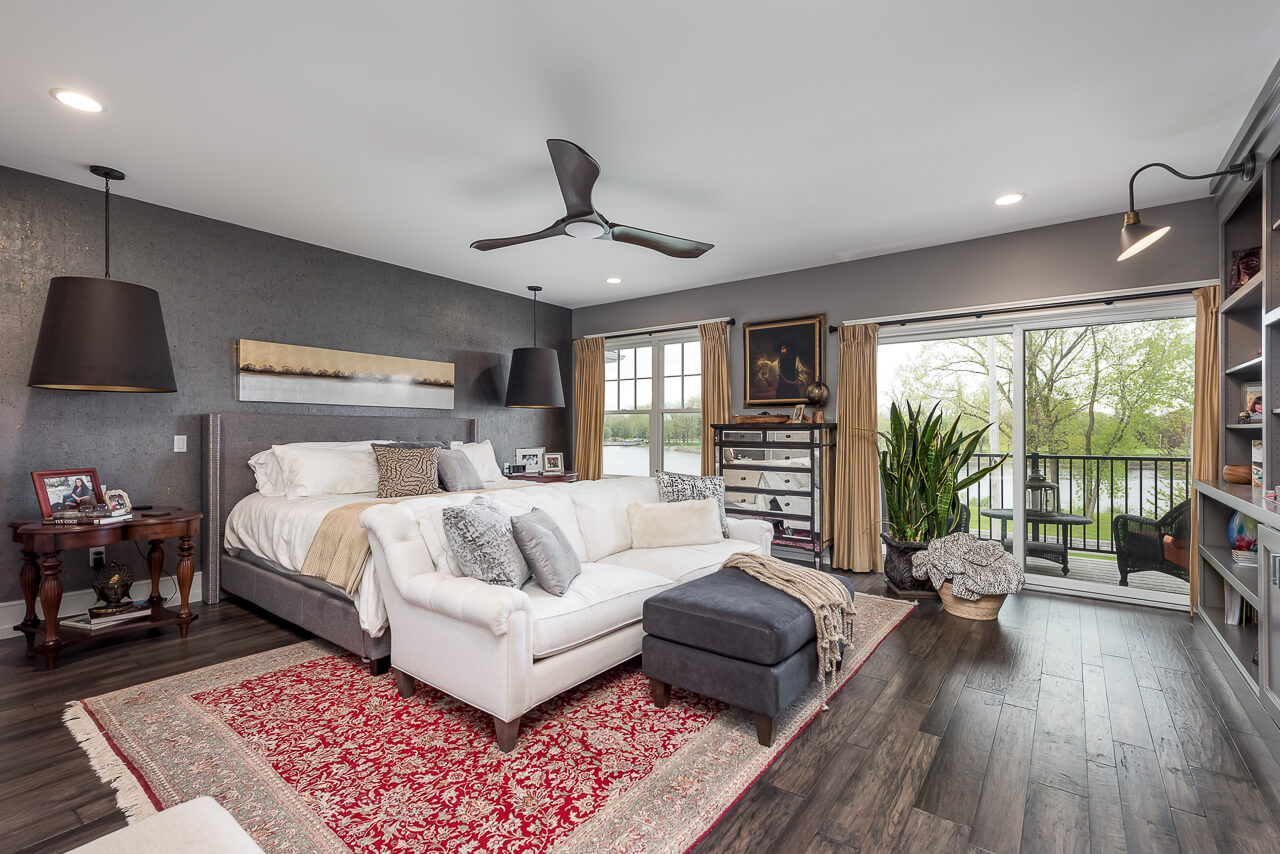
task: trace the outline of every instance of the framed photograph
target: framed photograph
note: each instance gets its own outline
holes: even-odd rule
[[[127,513],[132,510],[131,502],[126,492],[122,490],[117,489],[113,490],[107,490],[104,494],[104,502],[110,511]]]
[[[743,324],[745,379],[744,404],[750,407],[807,405],[806,389],[811,384],[822,380],[826,330],[825,314],[798,318]]]
[[[564,454],[560,452],[544,454],[544,474],[564,474]]]
[[[545,446],[541,447],[516,449],[515,454],[516,463],[524,465],[524,472],[528,474],[539,474],[543,472]]]
[[[806,404],[797,404],[793,410],[790,421],[799,423],[804,422],[805,416]]]
[[[105,502],[96,467],[79,469],[40,471],[31,473],[43,519],[51,519],[55,512],[90,510]]]
[[[1242,388],[1243,405],[1241,410],[1248,413],[1250,422],[1261,422],[1263,418],[1263,400],[1261,383],[1243,383]]]

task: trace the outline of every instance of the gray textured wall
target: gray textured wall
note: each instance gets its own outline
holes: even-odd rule
[[[118,394],[30,389],[25,385],[51,275],[102,275],[102,192],[0,167],[0,359],[0,505],[4,521],[39,515],[29,472],[94,465],[107,486],[124,488],[136,502],[200,507],[200,413],[237,410],[323,414],[452,415],[477,418],[479,435],[493,439],[501,463],[519,445],[571,450],[568,410],[506,410],[502,404],[511,349],[531,344],[531,302],[523,298],[120,197],[113,198],[112,277],[153,287],[160,292],[179,390],[176,394]],[[455,362],[457,383],[454,411],[242,403],[236,401],[235,340],[246,338]],[[571,393],[570,311],[540,304],[540,342],[560,349],[567,395]],[[89,587],[87,558],[81,553],[68,556],[67,590]],[[11,571],[0,573],[0,602],[21,599],[16,563],[10,558]],[[144,567],[133,549],[117,548],[109,556]],[[173,434],[188,435],[189,452],[172,453]]]
[[[1155,247],[1123,263],[1116,263],[1121,213],[946,245],[574,310],[574,336],[579,336],[728,316],[735,317],[740,325],[730,335],[730,362],[734,411],[742,411],[742,323],[823,313],[832,325],[851,320],[1085,294],[1093,292],[1218,278],[1217,219],[1211,199],[1143,210],[1143,222],[1174,225],[1173,231]],[[825,379],[834,391],[826,412],[835,417],[836,336],[830,335],[825,358]]]

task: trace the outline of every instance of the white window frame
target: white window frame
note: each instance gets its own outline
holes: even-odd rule
[[[664,417],[669,414],[695,414],[701,416],[701,408],[668,408],[663,405],[665,400],[665,345],[672,344],[700,343],[699,333],[696,329],[654,333],[607,339],[605,343],[605,352],[649,346],[653,348],[651,371],[651,405],[649,409],[607,410],[604,416],[649,414],[649,432],[650,474],[664,467]],[[606,471],[602,473],[606,477],[626,476]],[[701,362],[696,377],[701,378]],[[685,373],[679,376],[696,376]]]

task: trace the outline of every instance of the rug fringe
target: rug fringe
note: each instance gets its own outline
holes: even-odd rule
[[[89,759],[92,768],[100,780],[116,789],[116,804],[130,824],[157,812],[153,803],[143,787],[118,754],[85,708],[81,701],[69,702],[63,716],[63,722]]]

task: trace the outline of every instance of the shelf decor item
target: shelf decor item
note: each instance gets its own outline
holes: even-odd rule
[[[128,597],[134,578],[131,570],[127,565],[117,561],[112,561],[97,570],[92,588],[102,604],[91,607],[87,611],[91,620],[133,609],[133,603]]]
[[[564,454],[561,452],[551,452],[544,455],[544,464],[543,473],[548,475],[553,474],[564,474]]]
[[[545,447],[515,449],[515,458],[517,463],[523,465],[523,474],[539,474],[543,472],[544,464]]]
[[[1233,250],[1226,283],[1228,297],[1238,290],[1261,270],[1261,246],[1242,250]]]
[[[1004,455],[989,465],[962,476],[991,424],[966,434],[960,431],[958,417],[948,423],[935,405],[928,414],[906,402],[905,413],[896,402],[891,405],[889,431],[880,433],[886,444],[880,455],[880,473],[888,515],[888,531],[880,533],[886,548],[884,571],[887,583],[897,594],[930,594],[936,591],[931,581],[916,579],[912,573],[912,558],[932,540],[968,527],[969,507],[961,502],[960,493],[1001,467],[1009,455]]]
[[[1233,562],[1246,566],[1257,566],[1258,525],[1256,520],[1237,511],[1230,517],[1227,527],[1227,537],[1231,547],[1231,554]]]

